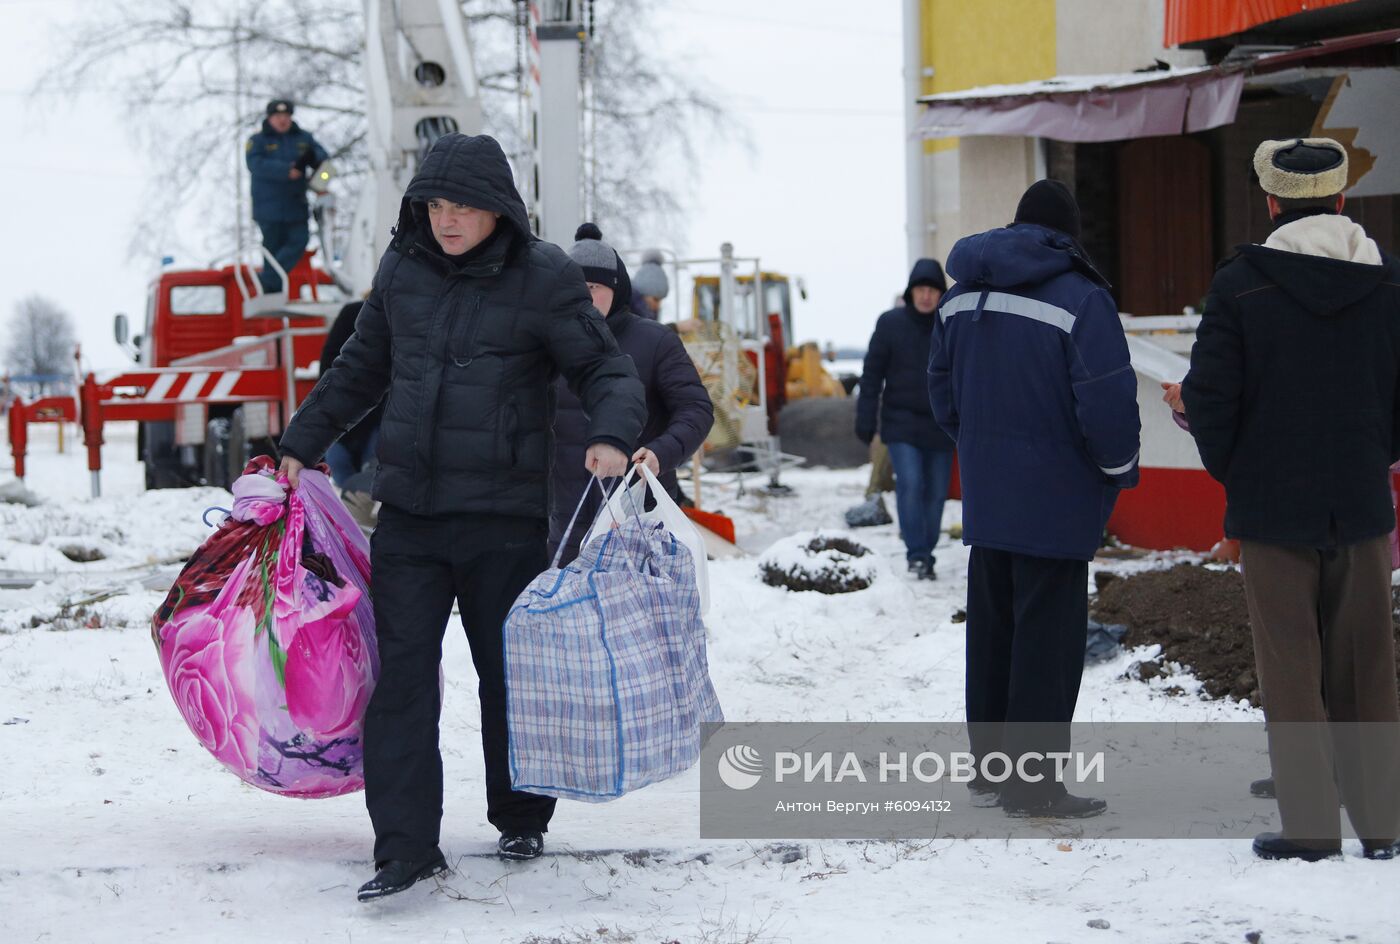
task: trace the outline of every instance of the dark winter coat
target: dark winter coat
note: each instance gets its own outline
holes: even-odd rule
[[[453,133],[438,140],[406,190],[396,234],[382,260],[371,293],[340,356],[299,409],[282,437],[282,449],[305,463],[318,460],[336,437],[367,414],[386,392],[373,497],[411,513],[424,515],[468,512],[547,517],[555,397],[553,381],[561,372],[589,409],[585,440],[627,450],[637,440],[645,415],[645,398],[631,360],[621,353],[592,304],[580,269],[556,246],[533,237],[505,155],[494,138]],[[423,201],[434,196],[501,213],[494,236],[455,261],[442,254],[426,222]]]
[[[1226,486],[1225,534],[1233,538],[1316,548],[1353,543],[1383,535],[1395,528],[1387,468],[1400,458],[1400,261],[1386,255],[1376,266],[1247,244],[1220,266],[1214,276],[1182,389],[1187,419],[1207,471]],[[1281,217],[1280,226],[1299,217]]]
[[[1137,484],[1140,423],[1136,398],[1137,383],[1117,309],[1102,279],[1069,236],[1034,224],[1018,224],[961,239],[948,257],[948,270],[957,282],[940,303],[929,372],[929,392],[938,422],[957,442],[963,501],[964,543],[1048,558],[1092,559],[1120,489]]]
[[[935,261],[924,259],[914,265],[904,297],[905,304],[885,312],[879,317],[865,356],[857,403],[856,434],[867,445],[878,432],[884,442],[908,443],[924,449],[953,450],[954,443],[939,427],[930,406],[928,394],[928,369],[932,336],[936,313],[922,314],[913,306],[911,291],[915,282],[943,281],[942,272]]]
[[[714,422],[713,404],[679,336],[670,327],[637,315],[628,304],[630,294],[621,284],[606,323],[622,351],[631,357],[646,392],[647,419],[635,446],[644,446],[655,452],[661,469],[660,480],[674,497],[678,492],[675,470],[701,448]],[[552,548],[558,544],[590,480],[582,465],[587,446],[588,415],[581,401],[562,384],[557,384],[559,406],[555,422],[556,446],[550,534]],[[596,490],[580,514],[578,533],[570,534],[570,546],[576,548],[601,502]]]
[[[346,304],[339,313],[328,331],[319,360],[319,377],[325,377],[344,345],[354,333],[355,323],[364,303],[357,301]],[[340,437],[342,444],[356,455],[363,455],[365,446],[372,432],[378,428],[383,416],[382,402],[369,412],[362,420]]]
[[[314,164],[318,165],[327,159],[327,153],[311,134],[293,123],[287,133],[278,134],[265,120],[261,131],[248,138],[245,149],[245,160],[251,176],[252,217],[259,222],[305,222],[308,216],[307,175],[294,180],[288,177],[290,169],[308,153],[314,156]]]
[[[641,318],[652,321],[658,321],[658,313],[652,311],[641,294],[634,289],[630,293],[630,309]]]

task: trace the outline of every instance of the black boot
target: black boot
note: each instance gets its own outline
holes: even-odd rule
[[[970,805],[977,808],[994,808],[1000,805],[1000,792],[993,787],[971,783],[969,785]]]
[[[531,860],[539,857],[543,851],[543,835],[540,831],[520,830],[503,832],[498,842],[498,853],[502,859],[517,860]]]
[[[1371,860],[1390,860],[1400,856],[1400,840],[1387,845],[1371,846],[1363,843],[1363,857]]]
[[[1039,818],[1082,819],[1096,816],[1104,812],[1107,807],[1106,801],[1096,798],[1081,797],[1066,793],[1054,800],[1036,804],[1009,806],[1003,801],[1003,808],[1007,815],[1020,818]]]
[[[1253,797],[1275,799],[1275,785],[1273,777],[1270,777],[1252,781],[1250,785],[1250,792]]]
[[[388,896],[405,890],[420,880],[448,872],[448,867],[440,852],[436,857],[425,861],[390,860],[380,864],[375,876],[359,888],[357,895],[359,901],[364,902]]]
[[[1275,860],[1296,859],[1308,862],[1314,862],[1341,855],[1341,848],[1318,848],[1301,845],[1286,838],[1279,832],[1266,832],[1258,835],[1253,842],[1253,852],[1261,859]]]

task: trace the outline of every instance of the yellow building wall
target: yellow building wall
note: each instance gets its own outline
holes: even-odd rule
[[[982,85],[1018,83],[1053,77],[1057,71],[1056,0],[921,0],[922,95],[961,90]],[[925,142],[926,154],[957,147],[955,138]]]

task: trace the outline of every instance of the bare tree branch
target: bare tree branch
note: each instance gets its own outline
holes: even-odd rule
[[[76,95],[95,87],[113,89],[150,155],[152,177],[131,251],[145,256],[181,243],[181,213],[197,212],[219,234],[233,231],[234,188],[241,143],[261,123],[265,101],[280,96],[297,101],[297,122],[312,131],[337,161],[340,174],[336,185],[351,206],[367,165],[363,58],[365,42],[362,0],[100,0],[91,0],[65,32],[57,64],[39,79],[34,90]],[[586,102],[594,131],[590,145],[589,197],[594,214],[618,242],[676,236],[686,189],[695,177],[699,142],[736,134],[736,122],[718,99],[679,64],[665,59],[653,49],[650,17],[666,0],[599,0],[586,69],[589,92]],[[527,144],[517,120],[520,84],[517,0],[461,0],[476,55],[486,132],[498,137],[508,154],[520,154]],[[214,243],[223,249],[232,242],[223,234]]]

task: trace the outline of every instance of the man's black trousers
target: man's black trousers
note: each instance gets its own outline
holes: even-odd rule
[[[1000,751],[1014,760],[1025,752],[1070,751],[1070,726],[1081,682],[1087,634],[1087,561],[1045,558],[973,546],[970,557],[966,630],[966,712],[973,754],[979,759]],[[1066,788],[1053,780],[1053,764],[1030,764],[1026,771],[1045,777],[1039,782],[1023,782],[1015,776],[1001,784],[978,781],[978,786],[1000,790],[1003,806],[1031,806],[1056,799]]]
[[[483,514],[423,517],[383,505],[372,541],[372,590],[381,668],[379,681],[368,706],[365,725],[365,800],[375,831],[375,862],[397,859],[421,861],[437,853],[443,808],[443,775],[439,741],[440,694],[439,679],[443,637],[454,600],[458,603],[479,681],[488,821],[500,830],[546,830],[555,806],[554,799],[512,790],[509,774],[502,627],[511,605],[527,584],[546,568],[546,520]]]

